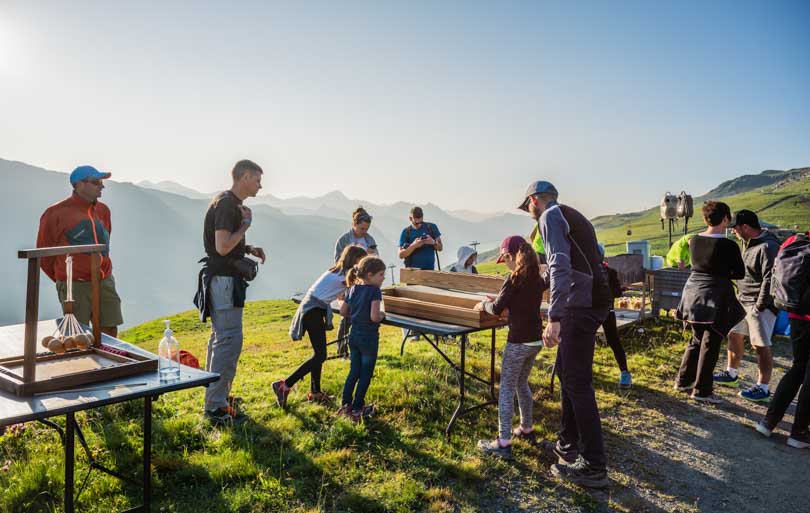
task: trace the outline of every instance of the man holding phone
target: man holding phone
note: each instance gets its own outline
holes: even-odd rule
[[[411,210],[410,225],[403,230],[400,237],[398,257],[405,260],[405,267],[427,270],[434,270],[439,252],[443,249],[441,238],[441,233],[434,223],[425,222],[422,207],[415,206]]]

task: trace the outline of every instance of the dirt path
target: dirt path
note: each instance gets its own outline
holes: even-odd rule
[[[636,387],[619,406],[603,413],[603,417],[613,485],[608,492],[585,493],[578,489],[560,486],[546,476],[535,475],[518,484],[501,484],[501,500],[486,511],[515,512],[581,512],[590,511],[669,512],[792,513],[810,511],[810,501],[806,494],[810,481],[810,452],[789,448],[785,444],[796,402],[779,428],[768,440],[754,431],[753,426],[766,411],[767,406],[751,403],[737,396],[738,389],[720,388],[717,392],[727,401],[717,406],[700,405],[670,392],[671,382],[662,378],[653,388]],[[777,384],[790,364],[790,345],[784,341],[776,345],[773,383]],[[757,376],[754,356],[747,356],[741,372],[749,379]],[[723,368],[726,359],[724,354],[717,368]]]

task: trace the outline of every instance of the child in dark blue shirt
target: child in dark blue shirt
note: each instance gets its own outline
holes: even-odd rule
[[[385,278],[386,267],[383,261],[377,257],[369,256],[364,258],[347,273],[347,286],[351,287],[340,312],[343,317],[351,316],[351,330],[349,336],[350,360],[350,370],[344,386],[342,404],[338,414],[349,416],[355,422],[359,422],[363,416],[369,416],[373,411],[373,406],[365,407],[365,395],[369,387],[376,363],[379,343],[379,325],[386,315],[381,307],[382,299],[380,288]]]

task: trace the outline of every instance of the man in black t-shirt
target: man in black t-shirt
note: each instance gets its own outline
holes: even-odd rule
[[[230,190],[217,194],[210,204],[204,220],[203,242],[207,258],[206,271],[207,280],[205,299],[201,309],[207,311],[212,320],[212,331],[209,339],[206,361],[206,370],[220,374],[220,379],[207,387],[205,394],[205,417],[214,425],[232,425],[246,418],[236,411],[233,397],[229,395],[234,378],[243,340],[242,327],[242,316],[245,298],[246,283],[232,264],[248,254],[259,258],[263,265],[266,253],[260,248],[246,245],[245,235],[252,222],[252,211],[242,203],[246,197],[254,197],[261,188],[262,169],[252,161],[243,160],[236,163],[232,171],[233,184]]]

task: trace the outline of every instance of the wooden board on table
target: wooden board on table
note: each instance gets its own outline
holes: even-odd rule
[[[472,308],[478,301],[474,299],[461,299],[436,293],[431,293],[409,291],[402,295],[403,290],[409,287],[398,287],[391,289],[385,289],[384,294],[384,303],[386,312],[394,313],[413,317],[477,328],[492,327],[502,324],[498,317],[482,312],[477,311]],[[407,296],[414,292],[416,296],[431,300],[422,300]]]
[[[408,268],[400,269],[400,282],[409,285],[424,285],[443,289],[447,289],[471,292],[481,292],[493,294],[497,294],[501,289],[503,282],[503,278],[499,277],[488,276],[460,273],[455,273],[439,271],[431,271]]]
[[[133,375],[157,371],[158,359],[131,353],[124,355],[115,354],[101,349],[92,348],[87,350],[71,351],[61,355],[55,354],[37,355],[35,360],[36,378],[34,382],[24,382],[23,377],[24,357],[3,358],[0,362],[0,389],[19,396],[29,396],[33,394],[65,389]]]

